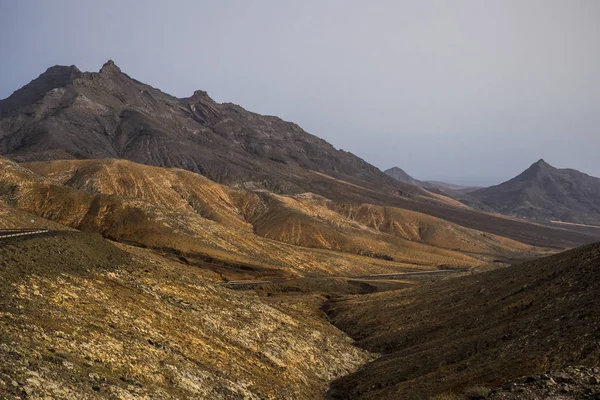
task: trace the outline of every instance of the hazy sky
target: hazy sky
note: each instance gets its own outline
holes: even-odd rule
[[[397,165],[419,179],[435,179],[466,184],[494,184],[511,177],[541,158],[558,167],[572,167],[600,177],[600,0],[572,0],[334,1],[322,0],[158,1],[0,0],[0,98],[4,98],[54,64],[77,65],[81,70],[96,71],[110,58],[131,76],[179,97],[190,96],[196,88],[206,90],[216,101],[237,103],[250,110],[282,117],[383,169]]]

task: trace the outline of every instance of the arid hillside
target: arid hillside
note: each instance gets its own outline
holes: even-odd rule
[[[268,302],[207,283],[200,269],[179,262],[148,256],[139,248],[131,255],[123,245],[120,249],[100,236],[75,232],[64,232],[31,237],[0,239],[0,291],[0,397],[9,399],[26,398],[78,399],[141,398],[181,399],[188,398],[233,399],[322,399],[328,381],[353,371],[370,357],[368,353],[352,346],[349,338],[328,323],[323,316]]]
[[[48,228],[54,230],[70,230],[68,227],[40,217],[38,215],[24,211],[8,205],[2,200],[0,200],[0,229],[31,228]]]
[[[221,271],[225,280],[228,270],[247,272],[251,277],[287,277],[301,274],[342,275],[359,275],[373,273],[391,273],[413,268],[434,268],[439,262],[446,263],[455,261],[464,266],[473,266],[482,263],[471,257],[449,251],[434,263],[410,264],[361,255],[335,252],[330,250],[310,249],[263,238],[247,230],[229,227],[200,215],[196,211],[175,210],[170,207],[161,207],[140,198],[123,197],[111,194],[96,194],[53,183],[49,180],[7,160],[0,160],[2,167],[0,171],[0,198],[9,205],[67,226],[89,232],[97,232],[108,238],[118,241],[148,247],[180,257],[193,264],[198,264]],[[424,252],[423,257],[432,258]]]
[[[342,378],[332,384],[331,399],[424,399],[447,392],[449,398],[463,399],[474,398],[460,395],[474,386],[493,388],[517,378],[571,365],[597,366],[600,362],[600,348],[598,344],[600,326],[598,293],[600,289],[600,244],[593,244],[549,257],[502,269],[449,279],[396,291],[343,298],[330,303],[328,309],[332,322],[357,340],[357,346],[383,355],[354,374]]]
[[[127,224],[112,223],[112,215],[121,211],[117,208],[105,208],[105,216],[91,228],[117,240],[139,243],[155,248],[172,248],[185,253],[205,254],[214,258],[267,266],[281,266],[309,273],[349,275],[372,273],[388,273],[408,268],[417,269],[445,266],[470,267],[484,264],[498,258],[529,257],[539,254],[543,250],[511,240],[462,227],[434,217],[395,208],[365,205],[357,206],[337,202],[309,193],[292,196],[277,195],[269,192],[234,189],[213,182],[197,174],[178,169],[167,169],[142,165],[123,160],[66,160],[23,164],[46,183],[81,196],[122,202],[131,210],[136,209],[144,215],[144,219],[129,219]],[[162,222],[164,235],[149,235],[147,225],[158,232],[161,228],[152,223],[169,214],[169,223]],[[114,231],[102,230],[108,224]],[[197,243],[193,243],[193,236],[199,236]],[[145,231],[134,231],[142,225]],[[43,207],[51,207],[47,200]],[[178,221],[174,229],[167,229]],[[322,264],[327,259],[327,268]]]

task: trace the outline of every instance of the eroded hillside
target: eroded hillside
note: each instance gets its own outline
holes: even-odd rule
[[[212,256],[232,260],[231,253],[241,255],[235,260],[261,264],[260,258],[271,266],[281,265],[309,272],[340,274],[388,273],[395,268],[427,268],[445,266],[474,266],[484,264],[496,257],[533,256],[541,250],[515,241],[461,227],[438,218],[395,208],[365,205],[353,206],[308,193],[292,196],[279,195],[264,191],[253,191],[229,188],[187,171],[146,166],[122,160],[67,160],[25,164],[24,166],[49,179],[53,184],[83,192],[88,196],[110,196],[126,203],[144,211],[146,218],[163,218],[168,214],[168,225],[180,220],[175,233],[168,231],[169,235],[200,236],[197,244],[193,245],[190,238],[180,242],[171,241],[162,244],[149,234],[131,233],[127,236],[110,236],[158,248],[173,247],[184,252],[208,252]],[[321,262],[327,258],[328,272],[309,258],[311,253]],[[218,246],[222,252],[198,247],[202,241]],[[130,231],[136,227],[136,221],[131,221],[126,229]],[[363,265],[349,269],[352,259]],[[260,245],[252,248],[247,247],[253,241]],[[333,252],[340,256],[333,261]]]
[[[342,399],[422,399],[445,393],[457,395],[456,399],[471,398],[459,395],[472,386],[493,388],[513,379],[571,365],[597,366],[600,361],[600,348],[597,343],[600,326],[598,294],[600,279],[600,244],[594,244],[530,262],[490,272],[485,272],[395,291],[342,299],[330,303],[330,315],[334,323],[355,338],[360,347],[384,354],[381,358],[363,367],[356,373],[336,381],[332,386],[331,397]]]
[[[104,398],[147,398],[178,399],[183,398],[314,399],[322,397],[328,381],[354,370],[369,357],[367,353],[352,346],[350,339],[329,324],[324,317],[280,305],[270,305],[253,296],[240,294],[208,283],[197,268],[159,258],[147,258],[140,250],[133,255],[116,247],[98,235],[65,232],[18,239],[3,239],[0,254],[2,269],[0,276],[0,365],[0,393],[11,398],[97,399]]]

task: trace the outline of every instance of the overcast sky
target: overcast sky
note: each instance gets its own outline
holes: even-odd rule
[[[347,0],[247,1],[128,1],[0,0],[0,98],[4,98],[54,64],[77,65],[81,70],[96,71],[110,58],[131,76],[179,97],[190,96],[196,88],[206,90],[216,101],[237,103],[252,111],[274,115],[300,124],[304,129],[331,142],[335,147],[350,151],[382,169],[398,165],[416,178],[482,185],[498,183],[513,176],[540,158],[558,167],[571,167],[600,177],[600,0],[556,0],[351,1]]]

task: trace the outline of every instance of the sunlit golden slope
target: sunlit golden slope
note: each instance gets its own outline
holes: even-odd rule
[[[424,243],[441,248],[457,250],[463,252],[485,254],[505,254],[525,252],[539,249],[504,237],[471,229],[434,217],[425,214],[393,207],[376,206],[367,204],[357,205],[346,204],[342,205],[330,204],[335,210],[351,219],[377,230],[407,240]]]
[[[411,268],[431,268],[447,261],[454,261],[450,256],[439,259],[423,260],[418,263],[405,260],[388,260],[368,255],[364,256],[337,252],[325,249],[310,249],[260,237],[247,230],[227,226],[203,217],[193,210],[185,211],[162,207],[141,199],[104,194],[95,194],[56,184],[14,163],[3,159],[0,166],[0,198],[21,209],[74,228],[101,233],[106,237],[119,241],[135,243],[157,249],[184,255],[191,262],[217,260],[242,269],[250,267],[270,268],[279,271],[275,276],[311,273],[334,275],[355,275],[398,272]],[[250,193],[239,193],[231,198],[239,205],[240,215],[260,214],[261,201],[257,200],[258,196]],[[455,260],[457,265],[470,266],[477,265],[477,260],[460,255]],[[156,167],[155,172],[160,173],[161,169]]]
[[[137,164],[123,160],[110,159],[106,160],[56,161],[25,164],[27,168],[50,179],[55,183],[92,193],[116,195],[125,198],[140,199],[159,207],[180,212],[193,212],[203,217],[231,227],[251,231],[253,227],[244,220],[234,203],[232,194],[234,190],[226,186],[218,184],[200,175],[185,170],[160,168]]]
[[[471,256],[419,242],[411,241],[381,232],[345,217],[329,209],[325,206],[309,200],[302,200],[270,194],[266,203],[266,211],[253,221],[257,233],[269,238],[305,247],[322,248],[351,253],[367,255],[374,257],[393,260],[416,265],[457,265],[464,266],[474,265],[478,264]]]
[[[68,227],[40,217],[32,213],[27,212],[8,205],[4,201],[0,200],[0,229],[34,228],[47,228],[55,230],[71,230]]]
[[[534,251],[531,247],[518,242],[464,228],[435,217],[390,207],[361,206],[359,213],[351,208],[309,193],[292,197],[229,188],[187,171],[147,166],[121,160],[90,160],[78,161],[69,160],[26,164],[27,167],[51,179],[56,183],[84,190],[90,193],[100,193],[140,199],[159,207],[183,213],[193,213],[232,228],[252,231],[267,238],[299,246],[339,251],[423,266],[450,265],[472,266],[478,263],[472,257],[455,251],[497,256]],[[389,214],[391,230],[379,223],[373,224],[371,220],[384,218],[381,213]]]
[[[460,260],[464,253],[493,256],[512,256],[541,251],[531,246],[495,235],[468,229],[442,219],[411,211],[390,207],[375,206],[366,204],[360,205],[340,204],[315,195],[306,194],[293,197],[264,194],[266,206],[264,212],[252,220],[256,232],[266,237],[308,247],[318,247],[358,253],[367,252],[390,256],[397,260],[415,263],[430,263],[435,257],[440,264],[449,261],[442,261],[441,257],[449,257]]]

